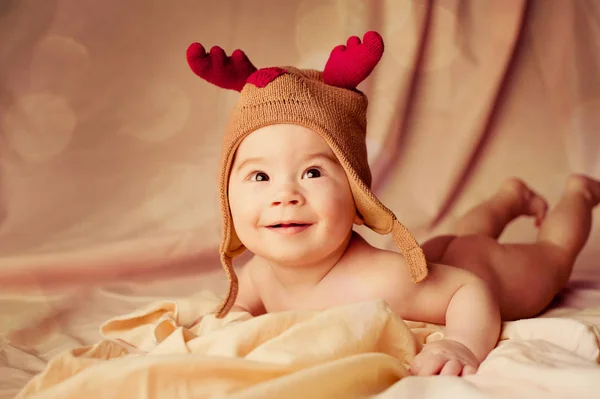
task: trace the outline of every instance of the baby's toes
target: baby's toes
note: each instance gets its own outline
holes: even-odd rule
[[[533,215],[536,219],[536,224],[539,226],[544,219],[546,215],[548,208],[548,204],[541,196],[534,194],[529,202],[529,214]]]

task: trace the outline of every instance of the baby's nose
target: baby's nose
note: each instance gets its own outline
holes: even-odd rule
[[[275,196],[272,202],[272,206],[287,205],[298,205],[303,203],[304,199],[301,193],[291,187],[287,187],[278,192]]]

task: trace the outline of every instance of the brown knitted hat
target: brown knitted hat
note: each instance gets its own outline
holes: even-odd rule
[[[265,68],[257,70],[242,51],[237,50],[228,58],[220,47],[213,47],[209,53],[198,43],[194,43],[187,49],[187,59],[192,70],[200,77],[220,87],[240,91],[240,98],[228,123],[221,154],[219,184],[223,228],[220,249],[221,261],[229,279],[229,289],[226,299],[217,311],[217,317],[224,317],[234,305],[239,285],[232,264],[232,259],[244,252],[245,248],[235,232],[229,208],[228,193],[228,181],[231,167],[237,147],[247,135],[264,126],[275,124],[297,124],[315,131],[327,142],[346,172],[357,209],[367,227],[380,234],[392,234],[394,240],[408,263],[411,280],[418,282],[425,278],[428,272],[424,254],[412,234],[396,219],[395,215],[378,200],[370,190],[371,175],[367,159],[366,138],[366,127],[367,97],[355,87],[372,72],[383,53],[383,40],[377,32],[367,32],[362,41],[356,36],[349,38],[346,46],[340,45],[333,50],[323,72],[286,67]]]

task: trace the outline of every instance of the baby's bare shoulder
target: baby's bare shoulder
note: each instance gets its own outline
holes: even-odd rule
[[[388,282],[396,287],[401,287],[410,283],[410,276],[408,273],[407,264],[403,256],[399,253],[377,248],[361,242],[356,251],[348,252],[347,267],[348,272],[356,276],[367,285],[373,286]]]
[[[384,299],[397,314],[406,319],[436,322],[442,322],[450,300],[460,286],[478,279],[475,275],[462,269],[450,266],[432,263],[428,264],[429,274],[427,278],[419,283],[415,283],[411,280],[407,264],[401,253],[376,248],[363,241],[357,243],[354,251],[348,251],[348,264],[346,272],[352,275],[354,280],[361,285],[357,288],[365,298],[378,299]],[[427,315],[421,311],[423,303],[426,303]]]
[[[344,257],[343,267],[349,273],[356,274],[368,279],[380,277],[384,273],[386,274],[395,272],[406,268],[406,264],[404,257],[399,253],[374,247],[356,233],[353,237]],[[398,277],[402,277],[406,274],[409,279],[408,270],[406,269],[406,273],[398,274]]]
[[[381,293],[381,289],[387,289],[399,292],[405,287],[409,287],[411,281],[406,262],[403,256],[399,253],[378,248],[371,245],[358,235],[354,236],[347,250],[339,271],[339,275],[343,277],[345,281],[352,281],[358,286],[352,288],[366,298],[376,297]]]

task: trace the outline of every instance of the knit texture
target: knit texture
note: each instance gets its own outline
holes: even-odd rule
[[[192,43],[188,48],[186,54],[189,66],[198,76],[202,76],[206,80],[222,88],[241,91],[246,83],[247,78],[257,70],[255,66],[251,63],[243,51],[239,50],[234,51],[230,57],[226,55],[223,49],[217,46],[213,46],[208,54],[202,45],[198,43]]]
[[[380,36],[375,32],[367,32],[362,43],[358,37],[354,36],[349,38],[346,45],[339,45],[333,49],[323,72],[323,80],[326,84],[338,87],[346,88],[351,90],[356,88],[363,80],[367,78],[377,64],[383,53],[383,42]]]

